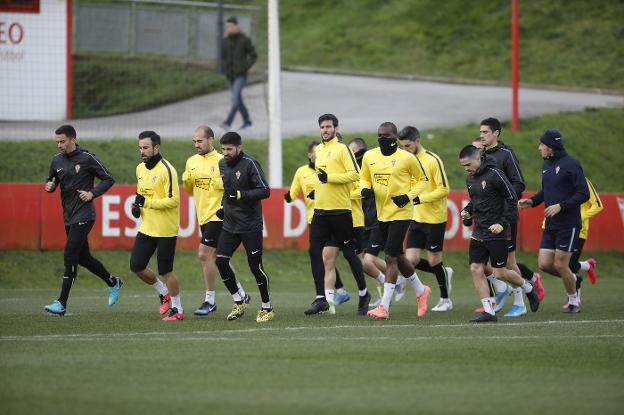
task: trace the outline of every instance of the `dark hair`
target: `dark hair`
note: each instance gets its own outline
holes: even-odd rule
[[[212,129],[208,126],[200,126],[196,129],[201,129],[206,137],[207,138],[214,138],[214,133]]]
[[[144,131],[139,134],[139,139],[150,138],[153,146],[156,145],[160,145],[161,143],[161,138],[156,132],[147,130],[149,131]]]
[[[238,20],[236,16],[231,16],[226,19],[226,23],[234,23],[232,24],[238,25]]]
[[[77,136],[75,128],[71,125],[62,125],[55,130],[55,134],[58,135],[64,135],[68,137],[68,138],[75,139]]]
[[[309,143],[307,149],[308,149],[308,153],[310,153],[314,147],[318,146],[321,143],[318,141],[313,141]]]
[[[502,131],[502,126],[499,120],[495,118],[490,117],[481,121],[480,125],[484,125],[490,127],[491,131],[493,132],[497,130],[499,131],[499,135]]]
[[[220,144],[222,145],[227,144],[229,145],[240,146],[242,142],[242,138],[241,137],[238,133],[234,132],[231,131],[224,134],[220,139]]]
[[[378,127],[383,128],[390,128],[393,133],[396,134],[397,132],[397,128],[395,124],[391,122],[384,122]]]
[[[339,123],[337,118],[335,115],[331,114],[324,114],[319,117],[318,122],[319,126],[324,121],[331,120],[334,127],[338,127]]]
[[[420,138],[420,134],[418,129],[416,127],[410,126],[405,126],[401,131],[398,136],[399,140],[406,140],[415,141],[415,140]]]
[[[480,149],[471,144],[464,147],[463,147],[459,154],[459,159],[468,158],[473,158],[481,153]]]
[[[351,139],[348,143],[348,145],[354,144],[358,146],[358,150],[362,150],[361,149],[367,150],[368,148],[367,144],[362,138],[358,137]]]

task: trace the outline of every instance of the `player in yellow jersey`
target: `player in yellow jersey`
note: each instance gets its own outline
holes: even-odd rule
[[[370,245],[384,244],[386,271],[382,301],[376,308],[368,312],[369,316],[382,321],[389,317],[390,302],[394,293],[399,271],[407,277],[416,294],[418,305],[417,316],[422,317],[427,313],[427,301],[431,290],[420,281],[414,272],[414,268],[403,252],[403,242],[413,214],[413,200],[425,190],[427,183],[427,177],[414,155],[398,148],[397,131],[396,125],[390,122],[383,122],[378,129],[378,137],[379,147],[364,154],[360,182],[362,198],[375,196],[379,225],[376,232],[371,235]]]
[[[585,261],[579,261],[583,247],[588,237],[590,219],[599,213],[603,210],[603,205],[597,192],[590,180],[586,178],[589,189],[590,197],[588,201],[584,202],[581,206],[581,215],[582,227],[579,236],[578,250],[573,253],[570,262],[571,271],[577,274],[581,270],[588,272],[589,279],[591,284],[595,284],[596,280],[595,266],[597,262],[594,258],[590,258]]]
[[[440,301],[431,311],[447,311],[452,310],[453,304],[450,297],[453,268],[445,267],[442,260],[445,231],[448,216],[447,207],[447,199],[450,189],[442,160],[435,154],[425,149],[420,140],[420,134],[417,128],[412,126],[407,126],[400,131],[399,138],[401,148],[414,155],[422,166],[428,179],[426,190],[416,197],[413,217],[408,233],[406,248],[406,256],[417,269],[434,274],[440,289]],[[426,249],[427,259],[421,258],[421,251]]]
[[[162,320],[184,320],[184,315],[180,297],[179,284],[173,269],[176,242],[179,229],[179,210],[180,198],[177,172],[171,164],[160,155],[161,137],[153,131],[144,131],[139,134],[139,149],[143,162],[136,167],[137,185],[137,192],[132,211],[133,217],[142,219],[139,231],[135,240],[130,259],[130,269],[146,283],[152,286],[159,293],[161,301],[160,314],[170,313]],[[165,278],[165,285],[147,265],[155,250],[157,254],[158,274]]]
[[[310,230],[310,248],[316,257],[322,255],[325,271],[325,298],[316,298],[305,314],[318,314],[333,307],[335,279],[334,265],[338,249],[325,249],[325,247],[341,248],[350,265],[358,287],[359,300],[357,310],[357,315],[365,315],[370,301],[370,295],[367,289],[361,262],[356,253],[353,231],[353,219],[351,211],[351,194],[353,183],[359,181],[359,167],[347,145],[338,141],[337,134],[338,118],[332,114],[323,114],[318,120],[322,142],[315,150],[316,157],[315,166],[319,181],[315,187],[315,208]]]
[[[195,131],[193,137],[193,143],[197,153],[187,160],[182,179],[184,188],[193,198],[198,221],[201,231],[200,241],[198,249],[198,256],[202,268],[206,290],[204,303],[193,313],[198,316],[205,316],[217,310],[215,294],[216,256],[216,249],[222,226],[222,220],[216,216],[216,212],[221,206],[223,195],[223,187],[218,164],[223,155],[217,152],[214,147],[214,132],[209,126],[200,126]]]

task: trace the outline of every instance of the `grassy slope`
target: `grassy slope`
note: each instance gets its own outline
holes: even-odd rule
[[[113,54],[82,54],[74,57],[74,118],[81,118],[108,115],[136,111],[156,106],[225,88],[225,78],[216,74],[214,69],[211,65],[179,62],[165,58],[147,57],[129,58]]]
[[[280,3],[281,22],[282,62],[286,65],[298,65],[458,78],[505,81],[510,81],[511,39],[511,1],[497,2],[485,0],[467,2],[426,0],[413,1],[397,0],[362,0],[356,1],[301,0]],[[624,39],[621,23],[624,19],[624,3],[615,0],[595,2],[580,0],[555,0],[551,1],[527,0],[520,3],[521,48],[520,52],[521,82],[573,86],[624,89],[624,50],[618,46]]]
[[[231,302],[219,281],[216,315],[200,319],[190,315],[203,298],[199,267],[193,252],[179,252],[175,262],[188,318],[182,323],[164,324],[157,313],[155,292],[127,273],[128,252],[112,251],[95,253],[127,281],[118,305],[109,310],[105,304],[106,293],[101,283],[81,270],[70,300],[70,315],[60,318],[42,314],[42,305],[56,296],[60,279],[61,252],[0,252],[3,271],[0,281],[0,310],[5,318],[0,321],[0,375],[9,380],[0,391],[5,414],[49,412],[50,407],[61,413],[151,414],[159,412],[209,413],[316,414],[331,410],[339,414],[408,413],[461,413],[499,414],[502,406],[508,413],[617,413],[624,403],[624,362],[616,357],[623,347],[620,293],[624,283],[618,272],[624,265],[622,254],[600,254],[599,283],[583,288],[585,309],[579,316],[562,315],[560,307],[564,297],[559,279],[545,277],[547,296],[539,312],[516,320],[503,319],[498,324],[478,327],[466,324],[477,301],[465,265],[465,253],[448,253],[446,262],[456,268],[453,287],[454,311],[414,318],[415,300],[409,295],[391,309],[391,321],[378,323],[354,316],[354,300],[340,307],[336,316],[305,317],[302,311],[311,299],[312,286],[305,251],[266,251],[265,267],[271,278],[276,321],[261,327],[251,319],[258,305],[257,291],[242,254],[233,258],[242,281],[253,296],[250,314],[234,324],[224,321]],[[356,292],[353,280],[345,277],[345,283],[352,295]],[[520,258],[534,265],[535,255],[520,254]],[[424,274],[422,280],[433,285],[433,276]],[[19,286],[38,289],[8,289]]]
[[[521,133],[511,135],[508,126],[504,126],[503,139],[514,148],[520,160],[528,189],[539,189],[541,160],[537,151],[537,138],[546,128],[557,127],[563,132],[568,151],[582,162],[586,174],[600,191],[623,192],[624,177],[620,167],[624,162],[622,152],[613,150],[621,146],[621,133],[624,129],[624,109],[613,109],[589,110],[583,112],[557,114],[523,120]],[[51,156],[56,152],[53,140],[48,141],[7,142],[13,156],[0,165],[0,181],[40,182],[45,179]],[[440,155],[443,160],[452,188],[463,189],[465,175],[456,161],[459,149],[479,133],[477,124],[459,127],[421,131],[424,146]],[[82,144],[101,158],[113,173],[119,183],[134,183],[134,171],[136,164],[140,161],[135,140],[114,140],[110,141],[87,141]],[[284,184],[288,185],[298,167],[306,162],[307,144],[318,136],[305,136],[286,139],[283,146],[284,174]],[[185,161],[193,152],[191,142],[165,141],[162,148],[163,153],[180,172],[184,167]],[[248,140],[244,144],[244,149],[262,161],[267,170],[267,141]],[[375,135],[370,132],[361,134],[371,145],[375,146]],[[353,132],[343,132],[346,140],[355,136]],[[34,160],[27,165],[21,162],[27,158]],[[430,133],[433,139],[425,139]]]

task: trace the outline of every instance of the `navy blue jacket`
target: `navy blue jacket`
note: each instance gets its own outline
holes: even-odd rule
[[[579,162],[564,151],[560,150],[551,158],[544,160],[542,170],[542,190],[531,198],[534,207],[544,202],[545,207],[557,204],[561,205],[561,211],[553,217],[546,218],[545,229],[552,230],[568,229],[574,227],[580,229],[582,224],[580,210],[580,205],[589,199],[590,194],[583,170]]]

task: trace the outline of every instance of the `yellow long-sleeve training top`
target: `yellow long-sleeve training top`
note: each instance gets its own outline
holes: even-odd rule
[[[218,164],[223,155],[214,150],[209,153],[203,155],[197,154],[192,156],[187,160],[183,174],[182,181],[185,191],[193,196],[196,209],[197,218],[200,226],[212,221],[222,221],[214,214],[221,206],[223,194],[223,185]]]
[[[172,237],[178,235],[179,227],[179,208],[180,200],[177,171],[168,161],[163,158],[151,169],[146,168],[145,163],[141,163],[136,167],[137,185],[137,192],[145,197],[145,202],[141,211],[142,219],[139,231],[146,235],[154,237]]]
[[[389,156],[383,155],[378,147],[365,153],[362,163],[360,183],[361,188],[372,188],[375,196],[378,217],[379,221],[385,222],[397,220],[411,220],[413,216],[413,207],[412,200],[423,192],[427,185],[427,176],[417,159],[413,154],[401,149]],[[394,202],[391,197],[399,196],[406,194],[410,200],[408,204],[400,209]]]
[[[318,182],[315,188],[315,212],[322,214],[328,211],[343,210],[351,210],[351,199],[350,195],[353,187],[352,183],[359,181],[359,167],[353,154],[346,144],[339,142],[336,137],[322,143],[315,148],[316,155],[315,166],[318,174],[320,168],[328,174],[328,182],[324,183]]]
[[[420,223],[437,224],[446,222],[448,218],[447,203],[447,199],[450,189],[449,184],[442,160],[435,154],[421,147],[416,155],[425,173],[428,180],[427,185],[424,191],[418,195],[420,203],[414,207],[414,211],[413,220]]]
[[[583,239],[588,239],[589,222],[590,218],[596,215],[603,210],[603,205],[600,199],[598,194],[590,180],[586,178],[587,183],[589,188],[590,198],[580,206],[581,211],[582,227],[579,237]]]
[[[293,178],[289,191],[291,199],[296,199],[301,191],[303,193],[306,209],[308,225],[311,223],[314,212],[314,200],[308,198],[307,195],[314,190],[316,186],[319,182],[316,170],[308,165],[307,164],[298,168]]]
[[[363,208],[362,204],[361,189],[358,181],[354,183],[351,193],[351,207],[353,226],[355,228],[360,227],[364,227],[365,223]]]

